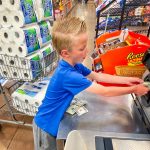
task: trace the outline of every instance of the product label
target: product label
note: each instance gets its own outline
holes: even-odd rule
[[[142,63],[142,59],[144,55],[144,53],[141,53],[135,54],[132,52],[128,54],[127,58],[128,62],[128,66],[132,66],[141,65]]]
[[[20,94],[25,95],[32,97],[35,97],[36,96],[38,92],[32,91],[25,89],[17,89],[17,91],[16,92]]]
[[[33,7],[33,1],[31,0],[20,0],[21,4],[22,11],[24,15],[26,25],[27,24],[28,24],[32,23],[37,22],[37,18]]]
[[[52,7],[52,3],[51,0],[42,0],[42,4],[44,12],[44,17],[48,17],[52,16],[52,11],[53,11]]]
[[[52,39],[48,25],[49,24],[45,21],[41,21],[43,22],[39,23],[40,31],[41,36],[42,40],[42,43],[45,43],[51,40]]]
[[[43,51],[43,57],[45,57],[50,54],[52,50],[51,49],[50,47],[48,48]]]
[[[39,76],[42,71],[42,68],[40,56],[37,54],[37,55],[30,59],[31,68],[32,70],[32,74],[34,78]]]
[[[52,50],[51,49],[50,47],[46,49],[43,51],[43,56],[45,61],[45,65],[46,67],[50,65],[52,63],[51,58],[51,54],[50,54]]]
[[[40,47],[37,35],[36,30],[37,29],[31,28],[33,29],[24,30],[25,37],[26,41],[27,49],[28,49],[28,53],[31,53],[39,49],[40,49]]]

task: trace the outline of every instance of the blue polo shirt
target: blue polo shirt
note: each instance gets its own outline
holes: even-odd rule
[[[89,87],[92,83],[92,82],[85,77],[91,73],[91,70],[90,70],[83,65],[81,64],[76,64],[73,68],[70,64],[63,60],[60,60],[59,64],[54,73],[48,86],[48,88],[44,99],[42,102],[41,106],[40,106],[36,115],[34,119],[36,124],[43,130],[48,133],[56,137],[57,135],[58,130],[60,122],[63,116],[70,104],[72,100],[75,95]]]

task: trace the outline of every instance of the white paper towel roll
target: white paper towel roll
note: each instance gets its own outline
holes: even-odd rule
[[[22,12],[23,11],[17,10],[19,11],[12,11],[11,16],[10,16],[12,21],[12,25],[15,27],[21,27],[25,25],[25,21],[24,16]]]
[[[20,45],[16,45],[17,49],[16,47],[16,55],[19,57],[23,57],[23,58],[27,56],[28,55],[28,51],[26,45],[25,44],[23,45],[18,46]]]
[[[23,28],[17,28],[13,27],[12,29],[13,39],[14,42],[19,45],[24,44],[26,44],[26,42],[24,30]]]
[[[5,5],[5,7],[10,10],[19,10],[21,8],[20,1],[21,0],[5,0],[6,7]]]
[[[6,0],[0,0],[0,12],[5,10],[6,8]]]
[[[38,26],[30,26],[32,27],[24,28],[12,28],[13,39],[15,43],[19,45],[19,46],[22,45],[26,45],[27,49],[27,54],[30,54],[38,50],[39,49],[40,49],[41,42],[42,44],[40,37],[39,39],[40,35],[40,31]]]
[[[40,21],[48,19],[53,19],[53,10],[52,1],[50,0],[40,1],[42,0],[36,0],[36,11],[38,15],[38,21]]]
[[[16,43],[8,43],[10,44],[5,44],[5,54],[9,55],[10,56],[17,56],[17,45],[14,44]],[[19,56],[19,55],[18,54],[18,56]]]
[[[4,11],[0,13],[0,22],[3,27],[10,27],[12,24],[11,17],[10,17],[11,15],[10,11],[4,10]]]
[[[23,58],[27,56],[28,53],[26,52],[28,52],[27,49],[26,45],[19,45],[21,46],[15,45],[17,44],[12,42],[8,44],[6,43],[0,42],[0,54],[6,54],[12,56],[14,56],[23,57]]]
[[[6,68],[6,66],[10,67],[8,66],[13,66],[14,68],[18,67],[17,68],[21,67],[21,63],[19,58],[11,56],[8,55],[8,51],[6,54],[6,50],[8,49],[5,49],[5,55],[0,55],[0,61],[4,63],[3,64]],[[10,53],[12,53],[11,51]],[[9,46],[8,47],[9,49]],[[11,50],[12,52],[12,49]]]
[[[7,66],[0,65],[0,73],[3,78],[12,78],[13,77],[12,70],[13,72],[13,68],[10,68]],[[0,64],[4,64],[3,63],[0,58]]]
[[[11,28],[2,28],[0,29],[1,31],[0,30],[1,35],[1,39],[4,43],[8,43],[12,42],[13,38],[12,40],[13,37],[12,36]]]

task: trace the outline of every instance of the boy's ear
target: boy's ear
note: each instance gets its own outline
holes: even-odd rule
[[[69,55],[68,50],[65,49],[61,51],[61,56],[64,57],[68,57]]]

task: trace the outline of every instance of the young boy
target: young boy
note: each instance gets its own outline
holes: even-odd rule
[[[99,94],[105,96],[117,96],[125,94],[134,93],[138,95],[143,95],[148,92],[148,88],[144,87],[141,83],[143,82],[141,79],[129,77],[122,77],[116,76],[100,73],[93,72],[80,63],[85,59],[87,52],[87,43],[88,37],[86,31],[86,23],[78,18],[73,17],[73,18],[66,19],[59,21],[55,22],[53,27],[52,36],[53,45],[59,54],[62,58],[59,63],[52,77],[49,85],[44,99],[34,119],[33,123],[33,127],[35,146],[36,150],[56,150],[56,138],[60,122],[65,112],[69,106],[74,96],[84,90],[91,92],[95,94]],[[128,87],[105,87],[99,84],[93,82],[90,80],[112,83],[126,84],[131,85]]]

